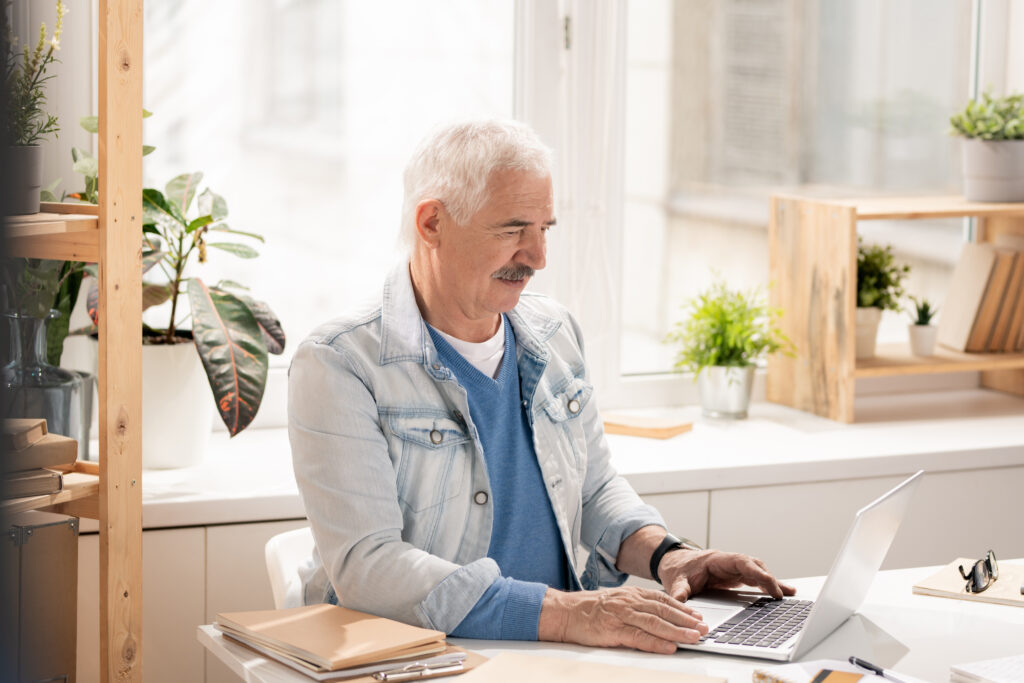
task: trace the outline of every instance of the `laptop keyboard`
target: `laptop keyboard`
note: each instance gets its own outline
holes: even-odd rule
[[[801,629],[813,605],[813,600],[776,600],[769,598],[760,598],[701,638],[702,642],[721,644],[741,645],[768,648],[778,648]]]

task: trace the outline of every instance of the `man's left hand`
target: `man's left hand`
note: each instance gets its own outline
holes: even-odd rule
[[[659,566],[658,574],[667,593],[678,600],[683,601],[708,588],[726,589],[746,585],[759,588],[776,599],[795,594],[796,589],[780,582],[769,572],[761,560],[747,555],[714,550],[692,551],[687,549],[666,553]]]

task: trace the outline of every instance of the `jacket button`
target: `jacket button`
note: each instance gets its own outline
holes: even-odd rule
[[[581,407],[579,401],[575,399],[571,399],[566,406],[571,413],[575,414],[579,412]]]
[[[477,491],[474,496],[474,502],[479,505],[483,505],[487,503],[488,499],[488,494],[484,491]]]
[[[430,432],[430,438],[433,444],[440,444],[443,440],[443,434],[438,430],[435,429]]]

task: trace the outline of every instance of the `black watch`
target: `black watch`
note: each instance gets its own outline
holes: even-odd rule
[[[679,538],[670,533],[666,533],[665,537],[654,551],[650,559],[650,572],[653,579],[659,583],[662,583],[658,573],[658,568],[662,559],[666,553],[676,550],[686,549],[691,550],[703,550],[700,546],[685,538]]]

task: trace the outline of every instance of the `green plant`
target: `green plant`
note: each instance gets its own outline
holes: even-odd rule
[[[255,258],[259,253],[249,245],[231,241],[209,241],[214,237],[235,235],[263,242],[261,235],[232,229],[225,221],[228,211],[226,200],[208,188],[196,195],[203,173],[180,174],[165,185],[164,192],[151,188],[143,189],[143,309],[170,302],[170,313],[165,327],[143,326],[144,344],[171,344],[192,341],[200,356],[222,419],[232,437],[249,425],[259,409],[266,383],[269,354],[283,353],[286,339],[279,320],[267,304],[249,297],[243,285],[225,279],[210,287],[199,277],[186,275],[186,269],[192,260],[205,265],[209,248],[221,250],[242,258]],[[93,285],[87,303],[94,323],[98,324],[98,289]],[[189,298],[190,312],[180,317],[179,300],[184,294]],[[191,317],[191,330],[180,328]],[[155,273],[163,274],[159,280],[145,277]]]
[[[923,326],[930,325],[931,321],[937,313],[938,309],[934,308],[927,299],[919,299],[911,295],[909,298],[913,304],[912,310],[907,311],[911,316],[914,325],[918,325]]]
[[[45,23],[41,24],[38,39],[34,48],[30,50],[27,43],[19,53],[16,39],[8,23],[7,2],[0,14],[0,47],[5,55],[4,82],[8,98],[6,115],[3,120],[5,144],[20,146],[34,145],[49,135],[55,135],[59,132],[58,117],[46,113],[44,109],[46,102],[45,85],[53,76],[46,68],[56,60],[55,54],[59,49],[64,17],[68,10],[62,1],[57,0],[57,18],[53,35],[48,41]]]
[[[685,303],[682,307],[689,312],[687,319],[676,323],[665,339],[666,343],[681,344],[674,367],[678,370],[690,371],[696,374],[708,366],[736,366],[743,367],[753,365],[764,355],[781,351],[792,354],[792,344],[776,325],[782,311],[769,307],[764,300],[764,292],[759,288],[744,292],[727,289],[723,280],[717,279],[710,287]]]
[[[862,307],[874,307],[886,310],[899,310],[899,299],[905,294],[901,283],[910,270],[909,264],[897,265],[889,245],[864,245],[862,239],[858,236],[857,285],[857,306]]]
[[[979,100],[970,100],[963,111],[953,115],[950,119],[952,134],[970,138],[976,138],[984,140],[1024,140],[1024,94],[1016,93],[1001,97],[993,97],[986,91]]]

